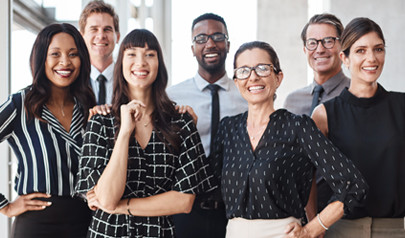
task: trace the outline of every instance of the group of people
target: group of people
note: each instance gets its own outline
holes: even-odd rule
[[[192,51],[198,63],[198,71],[194,77],[166,89],[168,76],[159,42],[152,32],[144,29],[133,30],[122,40],[115,63],[112,53],[120,38],[118,17],[111,6],[101,1],[92,1],[83,10],[79,21],[80,31],[66,23],[49,25],[39,33],[32,49],[30,60],[33,82],[26,88],[10,96],[0,108],[0,138],[9,142],[18,160],[15,188],[19,196],[10,202],[0,193],[0,212],[14,219],[12,237],[176,237],[180,238],[312,237],[405,237],[403,219],[405,215],[404,161],[405,151],[405,94],[386,91],[377,81],[383,69],[385,56],[385,40],[381,28],[369,18],[355,18],[344,28],[338,18],[331,14],[314,15],[302,30],[303,48],[314,74],[314,81],[311,85],[293,92],[287,98],[283,109],[275,109],[276,92],[284,77],[280,61],[274,48],[264,41],[254,41],[240,45],[234,57],[234,73],[229,78],[224,66],[230,45],[226,22],[221,16],[209,13],[197,17],[191,25]],[[342,73],[342,63],[350,70],[350,80]]]

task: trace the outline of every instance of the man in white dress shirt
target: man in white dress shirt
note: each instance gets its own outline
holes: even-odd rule
[[[247,103],[241,96],[232,79],[228,78],[225,68],[225,62],[230,46],[226,24],[222,17],[211,13],[207,13],[200,16],[193,21],[192,28],[192,44],[191,49],[198,63],[198,72],[194,77],[182,82],[167,89],[169,97],[179,105],[187,105],[191,106],[198,117],[197,128],[202,140],[206,155],[210,159],[210,152],[212,123],[211,125],[213,95],[210,88],[215,85],[219,101],[219,119],[229,116],[238,114],[247,111]],[[217,194],[201,195],[197,195],[191,214],[174,215],[176,230],[176,236],[179,238],[208,238],[225,237],[227,220],[225,216],[225,209],[218,189]]]
[[[96,98],[97,104],[111,104],[113,83],[113,72],[114,68],[113,53],[115,46],[119,41],[120,36],[119,29],[119,19],[112,6],[102,1],[91,1],[86,6],[81,13],[79,21],[79,27],[88,49],[91,63],[91,71],[90,80],[92,88]]]

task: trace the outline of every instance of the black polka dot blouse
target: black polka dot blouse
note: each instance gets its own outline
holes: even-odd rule
[[[310,117],[295,115],[283,109],[279,109],[270,115],[270,121],[255,150],[252,150],[246,125],[248,112],[231,117],[225,117],[221,122],[215,143],[215,168],[217,175],[221,180],[221,186],[222,196],[226,206],[226,214],[228,218],[241,217],[247,219],[277,219],[291,216],[302,219],[305,215],[304,207],[307,203],[311,187],[312,180],[315,169],[319,169],[334,192],[336,200],[343,202],[345,214],[363,204],[368,187],[360,172],[356,169],[352,162],[345,157],[318,129]]]

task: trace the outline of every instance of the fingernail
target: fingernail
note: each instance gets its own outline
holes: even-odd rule
[[[42,206],[42,209],[45,209],[46,207],[47,206]]]

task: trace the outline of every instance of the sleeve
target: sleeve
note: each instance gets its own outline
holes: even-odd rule
[[[107,165],[109,160],[108,145],[108,139],[106,131],[106,126],[103,120],[100,115],[96,115],[88,121],[86,129],[84,136],[81,155],[79,163],[79,169],[76,187],[77,193],[85,193],[92,189],[97,183],[104,170]]]
[[[195,125],[191,117],[187,114],[183,114],[184,124],[182,127],[180,135],[182,140],[178,161],[178,165],[175,172],[173,190],[186,193],[199,194],[208,192],[214,190],[216,187],[215,182],[213,179],[213,174],[205,155],[203,146],[199,135]]]
[[[17,96],[15,95],[10,95],[7,101],[0,106],[0,142],[2,142],[8,138],[11,134],[13,131],[14,127],[14,123],[16,119],[17,115],[17,110],[18,106],[22,107],[24,105],[16,105],[19,103],[21,104],[22,102],[21,98],[17,98]]]
[[[13,94],[15,95],[10,95],[5,103],[3,103],[0,107],[0,142],[2,142],[8,138],[10,136],[14,129],[14,124],[16,120],[17,116],[17,113],[18,103],[22,104],[22,100],[21,97],[16,97],[21,94]],[[4,195],[0,193],[0,209],[1,209],[8,205],[10,203]],[[22,105],[19,106],[22,107]]]
[[[303,116],[301,121],[297,121],[296,125],[299,131],[300,131],[298,140],[308,157],[320,172],[333,191],[336,199],[344,203],[344,213],[349,214],[356,209],[363,206],[365,201],[368,188],[368,186],[364,178],[360,172],[351,161],[334,146],[331,141],[322,134],[311,118],[307,116]]]

